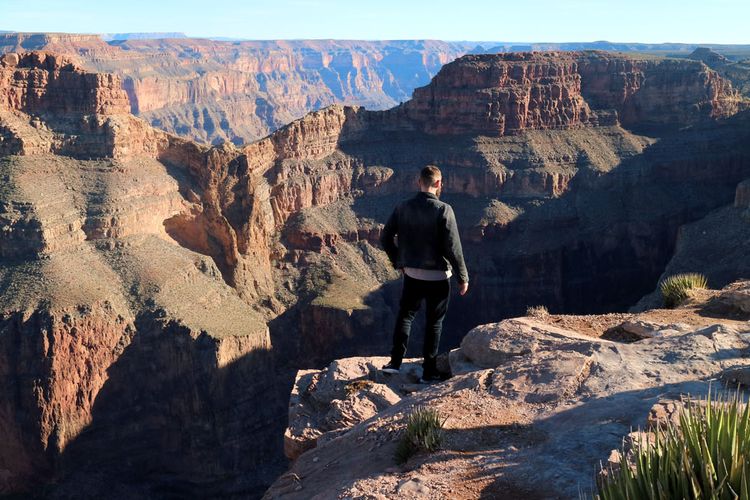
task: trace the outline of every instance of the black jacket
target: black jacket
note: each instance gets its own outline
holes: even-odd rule
[[[386,223],[382,233],[381,242],[388,256],[395,268],[411,267],[434,270],[445,270],[452,269],[459,282],[468,282],[468,275],[464,260],[454,212],[451,206],[441,201],[432,193],[420,192],[414,197],[399,204]]]

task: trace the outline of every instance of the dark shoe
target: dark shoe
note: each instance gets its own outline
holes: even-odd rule
[[[382,367],[381,371],[385,373],[394,374],[396,374],[400,372],[400,365],[396,365],[395,363],[391,362],[389,362],[389,363]]]
[[[419,382],[421,384],[428,384],[442,381],[443,380],[440,374],[438,373],[424,373],[420,379]]]

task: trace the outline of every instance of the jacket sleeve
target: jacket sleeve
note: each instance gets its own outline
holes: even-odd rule
[[[381,236],[381,244],[393,266],[396,267],[398,258],[398,249],[395,238],[398,233],[398,207],[396,207],[384,226]]]
[[[450,264],[457,276],[458,281],[462,283],[468,282],[469,278],[463,255],[462,248],[455,216],[452,208],[447,206],[442,219],[444,225],[443,232],[443,254]]]

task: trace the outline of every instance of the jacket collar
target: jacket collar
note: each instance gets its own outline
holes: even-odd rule
[[[417,193],[417,197],[428,198],[434,199],[437,200],[438,198],[435,194],[428,192],[420,191]]]

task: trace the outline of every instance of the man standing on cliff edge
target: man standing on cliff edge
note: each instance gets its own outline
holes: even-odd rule
[[[447,311],[450,291],[450,278],[453,272],[457,273],[460,296],[468,291],[468,275],[464,260],[455,217],[452,206],[438,200],[442,187],[442,174],[436,166],[426,166],[420,173],[419,182],[420,192],[414,197],[399,204],[386,223],[382,233],[381,242],[394,267],[403,273],[403,290],[394,332],[391,361],[381,369],[387,373],[398,373],[406,351],[412,322],[423,299],[426,304],[426,328],[423,352],[424,357],[422,383],[440,380],[436,362],[443,320]]]

